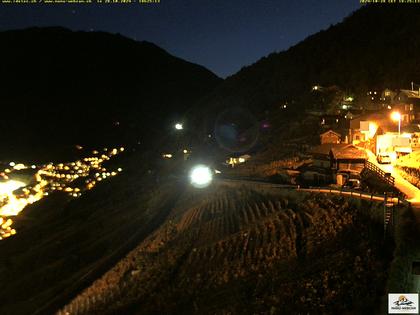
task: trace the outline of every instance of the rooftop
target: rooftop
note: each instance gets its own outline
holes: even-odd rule
[[[314,155],[329,155],[331,152],[335,159],[367,159],[367,155],[365,151],[351,144],[347,144],[343,143],[339,144],[333,144],[329,143],[327,144],[323,144],[313,148],[310,152]]]
[[[333,148],[338,149],[342,149],[346,147],[351,145],[352,144],[339,143],[341,144],[325,143],[327,144],[322,144],[317,146],[312,149],[310,153],[314,154],[323,155],[329,155],[330,152]]]
[[[402,93],[406,95],[407,97],[412,98],[418,98],[420,99],[419,91],[417,90],[400,90],[400,93]]]
[[[365,151],[362,149],[357,148],[357,147],[352,145],[348,145],[348,146],[341,148],[332,148],[331,150],[334,158],[337,159],[367,159],[367,155]]]

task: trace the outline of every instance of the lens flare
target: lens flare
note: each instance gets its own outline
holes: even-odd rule
[[[191,170],[190,177],[191,183],[194,187],[199,188],[204,188],[210,185],[211,181],[212,181],[213,177],[212,173],[209,167],[203,165],[199,165],[195,167]]]

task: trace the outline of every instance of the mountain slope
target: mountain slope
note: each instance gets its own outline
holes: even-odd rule
[[[289,191],[267,193],[254,186],[250,189],[243,186],[216,185],[204,191],[187,191],[179,200],[164,223],[135,249],[58,313],[99,314],[309,314],[316,310],[321,314],[372,313],[378,305],[378,296],[384,293],[388,257],[383,256],[380,221],[375,222],[367,213],[381,210],[367,203],[362,206],[340,197],[307,196]]]
[[[165,127],[168,122],[174,119],[205,94],[214,88],[222,80],[206,69],[172,56],[160,48],[148,42],[137,42],[122,36],[99,32],[74,32],[61,28],[34,28],[23,30],[0,32],[0,42],[2,46],[0,72],[2,115],[0,122],[0,136],[3,143],[47,143],[58,144],[91,143],[95,144],[110,141],[146,141]]]
[[[241,106],[251,109],[258,117],[262,117],[265,109],[277,109],[286,102],[291,105],[288,109],[294,113],[311,106],[311,89],[312,85],[330,86],[335,85],[360,97],[372,88],[398,88],[410,86],[411,81],[420,81],[420,58],[418,52],[420,48],[420,7],[416,5],[374,5],[363,7],[338,24],[309,37],[286,51],[274,53],[243,69],[228,79],[202,101],[201,108],[211,108],[205,117],[209,117],[207,128],[212,129],[214,118],[227,106]]]

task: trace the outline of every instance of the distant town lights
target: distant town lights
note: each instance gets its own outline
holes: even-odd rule
[[[15,190],[21,187],[27,186],[26,185],[26,184],[22,182],[14,180],[12,180],[2,183],[0,183],[0,194],[10,194]]]

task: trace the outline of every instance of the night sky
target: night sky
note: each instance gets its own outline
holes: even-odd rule
[[[206,0],[161,0],[161,4],[113,4],[91,5],[46,4],[30,5],[0,5],[0,30],[23,28],[33,26],[63,26],[75,30],[98,30],[119,33],[138,40],[146,40],[154,43],[176,56],[203,65],[222,77],[234,74],[243,66],[251,64],[271,52],[284,50],[316,32],[340,21],[346,16],[360,7],[359,0]]]

